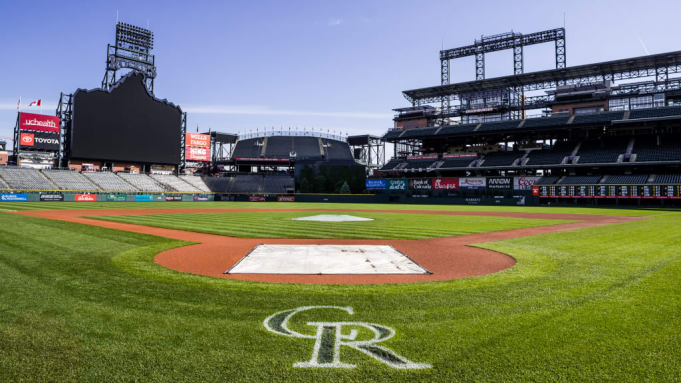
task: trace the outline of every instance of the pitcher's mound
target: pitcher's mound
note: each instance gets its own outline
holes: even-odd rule
[[[391,246],[379,245],[277,245],[261,244],[239,261],[236,265],[226,272],[226,274],[431,274],[429,272],[395,249]]]
[[[311,221],[336,222],[353,221],[373,221],[373,219],[367,218],[358,217],[349,215],[328,215],[322,214],[324,215],[317,215],[313,216],[305,217],[292,218],[292,220]]]

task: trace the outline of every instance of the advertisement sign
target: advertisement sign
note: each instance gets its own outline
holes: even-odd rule
[[[514,177],[513,182],[513,189],[516,190],[531,190],[533,185],[542,177]]]
[[[186,146],[200,147],[205,148],[209,148],[211,140],[209,135],[194,133],[186,133]]]
[[[249,202],[265,202],[266,200],[264,196],[249,196]]]
[[[459,179],[457,178],[436,178],[433,182],[433,189],[438,190],[457,190],[459,187]]]
[[[60,194],[40,194],[40,201],[64,201],[64,195]]]
[[[537,186],[532,186],[532,195],[535,196],[539,196],[539,187]]]
[[[5,202],[13,202],[28,201],[28,195],[26,194],[1,194],[0,197],[0,201]]]
[[[429,179],[413,179],[409,180],[409,188],[413,190],[432,190],[432,179],[428,178]]]
[[[174,201],[182,201],[182,196],[165,196],[165,201],[169,201],[167,202]]]
[[[509,190],[512,189],[513,183],[513,178],[509,177],[496,177],[492,178],[487,178],[487,185],[488,189],[494,189],[498,190],[501,189],[505,189]]]
[[[106,201],[111,202],[125,202],[126,200],[126,196],[124,195],[110,194],[106,196]]]
[[[135,201],[139,202],[143,201],[152,202],[154,199],[155,198],[151,195],[135,195]]]
[[[293,196],[278,196],[277,199],[278,202],[295,202],[295,197]]]
[[[20,130],[24,130],[40,132],[56,133],[60,133],[60,118],[55,116],[27,113],[21,112],[19,117],[20,121]]]
[[[366,187],[366,189],[385,189],[386,187],[386,180],[384,179],[368,179],[365,181]]]
[[[459,181],[459,185],[461,189],[475,190],[478,189],[485,189],[486,187],[486,179],[484,178],[460,178]]]
[[[59,135],[53,133],[31,132],[20,132],[20,144],[21,148],[30,148],[37,149],[54,151],[58,151],[60,144],[59,139]]]
[[[97,200],[97,195],[93,194],[75,194],[75,201],[78,202],[96,202]]]
[[[388,180],[388,190],[402,191],[406,191],[407,189],[407,184],[408,184],[407,180],[401,179],[399,180]]]
[[[202,195],[197,195],[199,196],[194,196],[193,199],[195,201],[209,201],[209,200],[208,196]]]
[[[185,152],[186,160],[191,161],[202,161],[206,162],[210,161],[210,149],[205,148],[189,147],[187,145]]]

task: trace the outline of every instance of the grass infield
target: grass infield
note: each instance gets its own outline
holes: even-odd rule
[[[490,243],[481,246],[511,255],[519,262],[512,268],[492,275],[442,282],[396,285],[292,285],[255,283],[185,274],[160,267],[152,259],[158,252],[189,243],[151,236],[0,212],[0,381],[174,381],[340,381],[493,381],[681,381],[681,213],[600,209],[611,213],[657,215],[652,219]],[[342,362],[357,364],[355,369],[294,369],[293,363],[310,360],[314,340],[283,337],[264,330],[263,319],[282,310],[314,305],[352,306],[355,314],[351,316],[334,310],[311,311],[297,316],[291,327],[308,335],[314,332],[307,322],[337,320],[377,323],[396,329],[396,337],[381,344],[411,360],[433,364],[431,369],[408,371],[392,369],[347,347],[341,351]],[[21,204],[25,208],[60,207],[61,203]],[[559,209],[531,208],[536,212],[559,213]],[[174,204],[160,203],[165,209]]]

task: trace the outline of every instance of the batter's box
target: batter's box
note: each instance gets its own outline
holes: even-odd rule
[[[280,245],[260,244],[229,270],[224,273],[229,274],[344,274],[348,275],[385,274],[432,274],[427,270],[423,268],[404,254],[387,245]]]

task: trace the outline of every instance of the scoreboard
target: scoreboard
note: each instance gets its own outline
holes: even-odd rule
[[[539,186],[533,186],[533,195],[543,198],[631,198],[635,199],[642,198],[660,199],[681,198],[681,185],[543,185]]]

